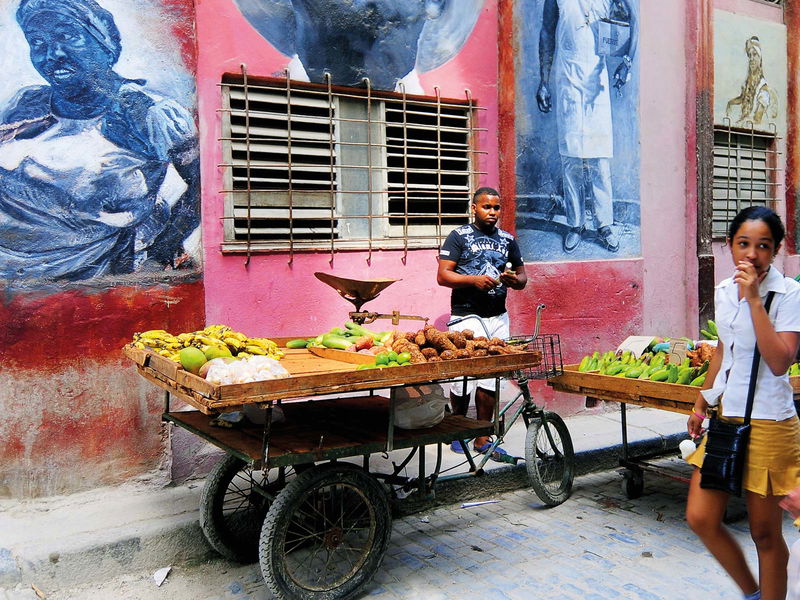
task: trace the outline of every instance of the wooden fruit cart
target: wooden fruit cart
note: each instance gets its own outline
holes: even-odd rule
[[[574,472],[572,444],[562,419],[533,404],[527,386],[528,377],[549,377],[562,372],[558,336],[545,335],[526,340],[525,352],[357,371],[354,364],[315,355],[304,349],[286,349],[281,363],[291,377],[243,384],[213,385],[158,354],[128,346],[124,350],[144,378],[166,391],[163,419],[204,438],[227,453],[208,477],[201,501],[201,525],[211,545],[226,557],[243,562],[259,559],[267,584],[277,598],[352,598],[370,581],[381,562],[391,535],[390,492],[394,484],[428,493],[439,477],[442,444],[487,435],[502,436],[510,425],[496,405],[493,422],[447,414],[442,422],[428,429],[402,430],[394,427],[394,407],[398,390],[405,386],[482,378],[495,378],[512,377],[518,381],[524,401],[511,420],[523,415],[532,441],[526,441],[526,464],[537,494],[544,489],[547,504],[561,503],[568,496]],[[408,457],[387,474],[370,472],[370,455],[408,448]],[[262,408],[263,424],[244,423],[228,429],[219,415],[247,407]],[[424,445],[437,444],[437,464],[426,476]],[[416,455],[419,462],[419,475],[414,481],[400,475],[406,465]],[[479,474],[485,460],[477,465],[467,452],[470,474]],[[545,481],[544,473],[553,473],[552,455],[557,452],[555,481]],[[361,465],[337,460],[361,456]],[[279,408],[285,420],[274,418]]]
[[[622,455],[619,464],[626,469],[623,480],[623,490],[629,499],[637,498],[642,494],[644,485],[643,472],[648,471],[687,482],[687,478],[649,463],[650,459],[663,455],[663,451],[631,457],[628,444],[626,409],[627,404],[659,409],[691,415],[699,388],[693,386],[604,375],[593,372],[580,372],[577,365],[566,365],[562,374],[547,381],[557,391],[576,394],[607,401],[620,403],[621,412]],[[800,402],[800,377],[790,377],[796,403]]]

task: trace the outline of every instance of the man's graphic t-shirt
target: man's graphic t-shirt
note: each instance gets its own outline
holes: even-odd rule
[[[523,264],[519,247],[512,234],[495,227],[491,234],[484,233],[474,225],[470,224],[460,227],[449,234],[440,251],[440,259],[456,262],[455,272],[466,275],[488,275],[496,280],[505,269],[510,261],[512,271]],[[473,314],[483,317],[497,316],[506,312],[505,302],[508,288],[501,284],[492,290],[482,291],[474,287],[458,288],[452,289],[451,300],[451,316],[462,316]]]

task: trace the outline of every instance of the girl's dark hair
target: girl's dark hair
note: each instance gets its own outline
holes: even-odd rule
[[[728,234],[728,238],[732,241],[744,221],[761,220],[769,227],[776,249],[785,237],[785,230],[780,218],[773,210],[763,206],[750,206],[740,211],[730,223]]]

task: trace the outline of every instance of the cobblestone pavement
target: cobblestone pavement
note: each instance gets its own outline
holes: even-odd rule
[[[385,560],[364,596],[370,600],[427,600],[477,598],[488,600],[527,600],[534,598],[589,600],[625,599],[646,600],[738,599],[742,597],[690,531],[684,519],[686,483],[647,473],[643,497],[629,501],[622,492],[620,475],[615,470],[577,477],[572,497],[558,508],[544,508],[530,490],[509,491],[490,498],[499,502],[464,509],[458,504],[435,508],[395,520],[391,542]],[[220,560],[193,566],[175,566],[163,586],[156,588],[150,573],[132,574],[89,589],[50,590],[48,600],[75,600],[103,598],[193,600],[267,600],[272,597],[265,587],[257,565],[241,566]],[[755,552],[743,518],[729,526],[745,548],[750,563],[755,567]],[[677,459],[662,459],[659,464],[688,475],[688,467]],[[798,535],[787,517],[784,530],[790,544]],[[728,515],[743,514],[743,501],[733,500]]]

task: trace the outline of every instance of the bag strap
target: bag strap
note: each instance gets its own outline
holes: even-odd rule
[[[749,384],[746,408],[744,420],[744,424],[749,424],[751,417],[759,367],[761,355],[756,340]],[[770,291],[767,296],[765,306],[765,310],[769,316],[770,307],[775,293],[774,291]]]

